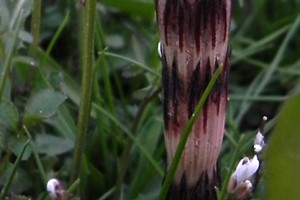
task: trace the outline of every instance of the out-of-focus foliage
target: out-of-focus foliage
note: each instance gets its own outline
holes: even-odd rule
[[[299,170],[300,162],[300,125],[294,119],[300,119],[300,95],[298,95],[293,97],[284,104],[279,113],[277,123],[275,127],[268,145],[268,149],[266,153],[266,167],[264,170],[266,174],[267,188],[268,199],[276,200],[285,199],[300,199],[300,193],[299,189],[300,185],[300,174]]]
[[[0,191],[9,179],[13,179],[7,194],[22,195],[17,198],[48,199],[43,175],[44,171],[47,178],[58,177],[67,188],[73,184],[69,182],[77,126],[78,112],[80,100],[81,62],[82,53],[80,49],[81,36],[79,0],[41,0],[41,10],[39,35],[32,34],[37,26],[32,12],[39,9],[33,9],[39,0],[0,0],[0,174]],[[94,78],[92,96],[92,108],[82,164],[81,179],[79,187],[80,194],[74,193],[75,197],[86,199],[112,199],[119,195],[124,199],[153,200],[157,198],[162,183],[165,164],[161,94],[161,65],[157,51],[158,35],[155,19],[154,0],[97,0],[96,15]],[[241,1],[233,1],[232,26],[230,42],[232,50],[230,80],[230,96],[224,141],[220,159],[222,180],[230,173],[231,163],[236,163],[243,156],[252,153],[254,137],[263,115],[267,115],[269,120],[266,126],[266,138],[275,124],[278,124],[270,144],[270,148],[265,157],[267,163],[270,153],[270,163],[276,162],[277,147],[283,155],[293,150],[283,146],[290,140],[297,144],[297,135],[289,130],[289,140],[281,139],[283,135],[280,128],[282,120],[297,125],[299,120],[290,112],[277,115],[277,108],[287,100],[292,93],[299,91],[300,73],[299,0],[279,1],[265,0]],[[268,170],[275,170],[280,178],[283,171],[273,164],[265,169],[263,164],[263,175],[259,180],[252,199],[262,199],[266,194],[264,173]],[[29,136],[25,133],[24,126],[28,129],[32,138],[21,159],[13,176],[11,172]],[[32,50],[34,39],[38,39],[38,47]],[[295,107],[299,107],[300,102],[294,101]],[[269,188],[268,193],[276,189]],[[243,131],[243,138],[239,130]]]

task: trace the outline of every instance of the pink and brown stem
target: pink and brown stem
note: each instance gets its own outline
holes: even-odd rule
[[[200,98],[217,68],[222,65],[222,73],[208,99],[191,132],[186,144],[184,152],[175,175],[173,183],[168,194],[168,198],[173,200],[180,199],[188,200],[193,199],[216,199],[215,186],[218,186],[218,178],[217,161],[220,150],[223,137],[228,91],[228,78],[229,58],[228,41],[231,13],[231,0],[156,0],[156,5],[157,21],[160,35],[163,71],[163,93],[165,136],[165,140],[167,152],[167,163],[169,166],[173,158],[184,127],[191,116]]]

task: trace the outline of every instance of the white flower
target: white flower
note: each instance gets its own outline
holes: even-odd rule
[[[47,184],[47,190],[51,198],[55,200],[63,200],[67,199],[67,194],[63,187],[61,183],[58,179],[53,178],[49,180]]]
[[[252,184],[249,179],[256,173],[259,167],[259,161],[256,155],[251,159],[247,158],[249,157],[244,157],[238,164],[235,171],[233,173],[230,178],[227,188],[228,192],[235,196],[236,199],[242,199],[250,195],[252,190]]]
[[[56,196],[57,189],[60,187],[60,183],[57,179],[53,178],[54,179],[50,179],[47,184],[47,190],[51,197],[55,198]]]
[[[247,180],[258,170],[259,166],[259,159],[258,161],[256,154],[250,161],[248,157],[244,157],[239,163],[234,173],[233,172],[233,176],[237,182],[238,185],[246,180]]]

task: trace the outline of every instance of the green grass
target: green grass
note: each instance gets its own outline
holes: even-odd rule
[[[165,150],[163,136],[163,126],[161,92],[161,65],[157,51],[158,35],[154,12],[154,0],[136,1],[132,0],[96,1],[97,6],[85,5],[78,6],[78,1],[0,0],[0,189],[2,198],[10,194],[27,199],[49,199],[46,190],[46,181],[53,177],[60,179],[72,196],[84,199],[124,199],[153,200],[166,191],[163,181],[165,170]],[[219,194],[220,199],[227,199],[226,184],[232,171],[243,156],[253,156],[252,143],[263,115],[267,115],[269,119],[266,126],[266,137],[272,139],[272,130],[281,119],[278,115],[280,106],[292,96],[299,93],[300,67],[300,40],[298,36],[300,32],[299,0],[283,1],[260,0],[246,1],[234,1],[230,42],[232,50],[229,91],[230,100],[227,115],[225,136],[220,156],[222,184]],[[264,165],[261,171],[263,175],[254,191],[252,199],[266,199],[268,181],[264,177]],[[86,6],[95,11],[95,15],[78,8]],[[83,136],[77,140],[79,127]],[[291,122],[298,123],[296,119],[290,118]],[[94,30],[88,27],[94,23]],[[263,154],[262,159],[269,155]]]

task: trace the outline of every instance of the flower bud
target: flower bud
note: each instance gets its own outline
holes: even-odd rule
[[[263,150],[264,144],[264,137],[261,133],[260,131],[259,131],[256,136],[255,140],[254,141],[254,151],[257,153],[261,152],[262,148]]]
[[[254,143],[254,150],[256,153],[260,153],[264,147],[265,145],[263,133],[264,131],[264,127],[267,120],[267,118],[265,115],[262,119],[262,122],[259,130],[255,138]]]
[[[64,188],[62,184],[58,179],[53,178],[49,180],[47,184],[47,190],[50,196],[53,200],[67,200],[68,195]]]

